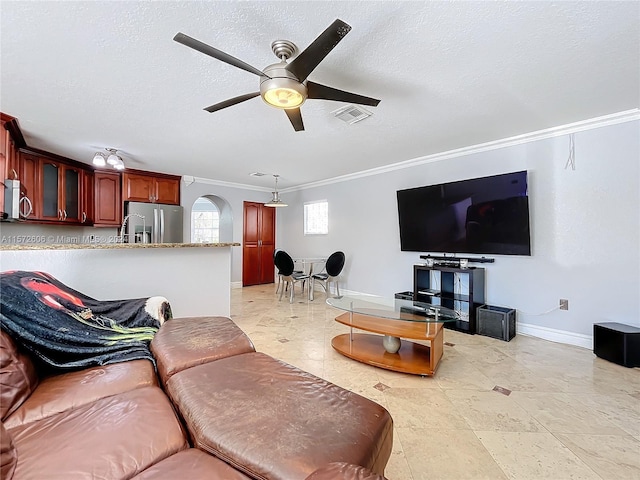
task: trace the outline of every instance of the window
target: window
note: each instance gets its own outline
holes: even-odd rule
[[[208,199],[204,197],[200,197],[194,203],[191,214],[191,241],[194,243],[219,243],[219,211],[216,205]]]
[[[321,201],[310,202],[304,203],[304,235],[328,234],[328,203],[325,199]]]

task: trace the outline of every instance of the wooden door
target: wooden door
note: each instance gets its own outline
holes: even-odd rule
[[[243,252],[243,286],[270,283],[274,282],[274,273],[273,254],[275,246],[275,208],[265,207],[262,203],[250,202],[244,202]]]

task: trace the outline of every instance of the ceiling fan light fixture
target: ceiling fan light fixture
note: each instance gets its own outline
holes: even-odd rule
[[[294,79],[283,77],[266,78],[260,85],[260,92],[263,99],[266,103],[274,107],[282,109],[287,109],[296,108],[303,104],[307,97],[307,89],[305,85]],[[275,70],[271,70],[265,69],[265,73],[272,75]],[[280,67],[276,70],[280,71]]]
[[[95,153],[93,160],[93,164],[98,167],[105,167],[107,164],[117,170],[124,170],[125,166],[124,162],[121,157],[117,153],[117,149],[111,148],[104,148],[110,154],[106,155],[100,152]]]

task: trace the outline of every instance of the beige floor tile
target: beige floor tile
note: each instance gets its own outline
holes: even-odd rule
[[[640,399],[624,394],[616,394],[614,395],[581,395],[577,397],[578,401],[602,414],[608,421],[622,430],[631,435],[640,436]]]
[[[640,441],[631,436],[610,436],[575,434],[556,434],[558,439],[605,480],[640,479]]]
[[[394,428],[394,433],[393,448],[391,456],[385,470],[385,476],[390,480],[413,480],[413,476],[412,474],[396,428]]]
[[[435,429],[444,429],[448,430],[457,429],[470,430],[469,426],[442,390],[431,389],[398,388],[391,388],[384,391],[385,397],[395,423],[399,428],[422,428],[427,427]]]
[[[509,479],[518,480],[544,479],[557,480],[569,479],[574,480],[599,480],[600,478],[593,470],[550,433],[514,432],[475,432],[479,439],[501,468],[507,475]]]
[[[397,432],[402,444],[414,480],[501,480],[507,478],[503,472],[472,431],[466,430],[451,430],[430,428],[398,428]]]
[[[453,404],[461,416],[473,430],[486,431],[536,432],[545,431],[543,427],[511,398],[495,391],[485,392],[478,392],[467,390],[446,390],[445,394]]]
[[[580,395],[575,395],[562,393],[554,394],[545,393],[513,392],[510,396],[527,412],[548,430],[553,433],[580,433],[610,435],[624,435],[625,432],[610,422],[604,414],[593,408],[588,407],[580,401]]]

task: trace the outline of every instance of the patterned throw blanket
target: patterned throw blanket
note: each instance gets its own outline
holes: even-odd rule
[[[137,359],[148,359],[155,363],[148,345],[162,323],[171,318],[171,309],[166,298],[160,297],[126,300],[100,301],[73,290],[46,273],[29,271],[8,271],[0,274],[0,327],[47,366],[57,369],[73,369]]]

